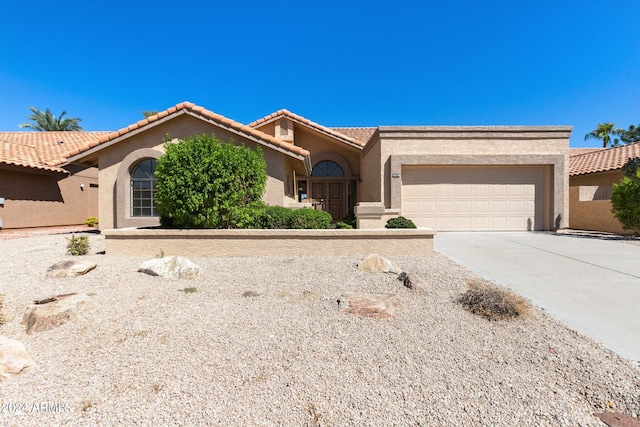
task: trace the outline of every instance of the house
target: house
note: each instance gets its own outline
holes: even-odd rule
[[[585,149],[570,149],[570,156],[569,182],[570,188],[569,194],[571,215],[569,224],[570,228],[576,229],[628,234],[634,232],[630,230],[624,230],[611,211],[611,202],[612,184],[620,182],[624,176],[621,167],[631,158],[640,157],[640,142],[617,147]]]
[[[261,146],[267,165],[267,188],[263,199],[268,204],[295,207],[307,206],[327,210],[336,220],[351,212],[357,213],[359,228],[382,228],[387,218],[402,215],[415,221],[418,226],[446,230],[548,230],[568,227],[568,143],[572,128],[552,126],[439,126],[385,126],[365,128],[329,128],[286,110],[280,110],[245,125],[188,102],[184,102],[155,115],[66,151],[51,167],[61,168],[81,167],[98,170],[100,227],[104,229],[158,225],[158,218],[153,206],[155,160],[163,154],[163,146],[167,137],[173,141],[198,133],[215,134],[219,139],[251,147]]]
[[[98,169],[82,165],[67,165],[60,167],[54,165],[62,162],[64,153],[72,149],[94,143],[109,132],[0,132],[0,229],[84,224],[88,216],[98,216]]]

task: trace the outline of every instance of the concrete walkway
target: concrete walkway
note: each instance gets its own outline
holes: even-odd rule
[[[640,364],[640,247],[621,242],[542,232],[441,232],[434,237],[435,249],[486,278],[513,289],[547,311],[566,325],[604,345],[615,352]]]

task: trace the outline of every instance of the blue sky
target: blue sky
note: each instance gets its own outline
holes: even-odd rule
[[[27,120],[29,106],[80,117],[85,130],[116,130],[142,118],[141,110],[162,110],[183,101],[190,101],[245,124],[283,107],[327,126],[424,125],[574,125],[571,147],[598,146],[598,141],[584,142],[584,136],[600,122],[611,121],[621,128],[640,124],[640,43],[639,28],[640,4],[637,0],[607,1],[447,1],[357,1],[201,2],[184,1],[36,2],[5,2],[2,7],[3,21],[0,42],[0,130],[11,131]]]

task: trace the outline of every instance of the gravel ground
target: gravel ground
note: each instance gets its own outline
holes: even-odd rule
[[[537,308],[524,320],[491,322],[469,313],[453,302],[476,275],[437,253],[426,257],[396,256],[391,260],[424,278],[422,294],[403,288],[393,275],[365,273],[356,269],[357,257],[313,257],[191,258],[204,270],[201,278],[193,280],[169,280],[136,273],[144,258],[94,254],[104,249],[103,236],[90,234],[93,254],[82,258],[97,261],[98,267],[86,276],[68,279],[46,279],[46,267],[66,257],[64,234],[0,241],[1,293],[5,293],[6,325],[0,327],[0,334],[22,341],[40,368],[0,386],[1,422],[8,426],[99,425],[278,425],[340,426],[345,425],[532,426],[604,426],[592,413],[614,409],[636,417],[640,412],[640,368],[564,326]],[[91,295],[90,309],[77,319],[56,329],[28,336],[19,323],[23,312],[32,300],[69,292],[82,292]],[[382,320],[360,318],[339,312],[336,301],[342,292],[396,293],[404,303],[394,319]],[[195,294],[179,291],[187,287],[197,287]],[[259,296],[242,296],[251,290]]]

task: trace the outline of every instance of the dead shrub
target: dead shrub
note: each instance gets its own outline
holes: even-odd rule
[[[467,283],[468,289],[465,293],[459,296],[456,301],[460,304],[467,310],[473,313],[484,317],[490,320],[498,320],[511,319],[519,317],[526,317],[530,311],[530,305],[527,300],[511,291],[483,281],[471,281]]]

